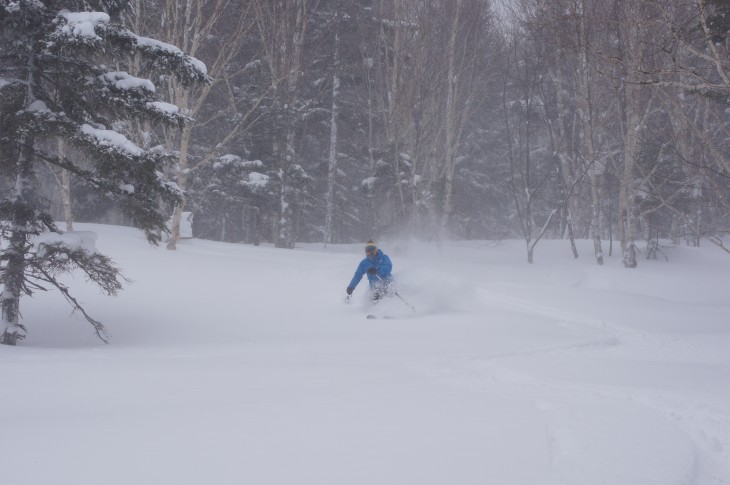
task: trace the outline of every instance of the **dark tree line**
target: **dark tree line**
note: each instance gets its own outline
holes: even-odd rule
[[[541,237],[594,238],[598,262],[603,256],[601,240],[616,238],[630,266],[635,264],[636,241],[668,237],[698,244],[702,237],[721,236],[726,227],[727,130],[728,76],[727,4],[718,2],[552,0],[547,2],[521,0],[498,14],[488,0],[431,1],[213,0],[188,4],[163,0],[138,3],[127,18],[142,33],[176,45],[208,63],[213,84],[188,88],[169,77],[164,88],[169,99],[195,121],[182,129],[139,126],[137,138],[152,146],[160,144],[179,156],[167,173],[186,192],[185,201],[169,214],[193,211],[196,235],[230,241],[266,241],[290,248],[297,241],[347,242],[378,234],[402,232],[425,238],[473,238],[524,237],[530,258]],[[72,197],[76,213],[89,216],[89,198]],[[249,162],[234,173],[222,160],[232,157]],[[171,249],[177,236],[174,224]]]
[[[188,88],[170,79],[166,87],[172,101],[195,121],[181,129],[140,129],[141,138],[179,154],[167,172],[185,192],[184,203],[168,214],[193,213],[195,236],[238,242],[268,242],[291,248],[296,241],[350,242],[377,235],[401,233],[422,238],[524,238],[530,262],[541,238],[592,238],[599,265],[615,240],[627,267],[635,267],[640,244],[665,238],[697,245],[705,237],[719,244],[727,228],[728,126],[728,2],[655,0],[649,1],[521,0],[499,9],[488,0],[378,0],[206,1],[189,4],[160,0],[140,3],[128,19],[147,35],[177,45],[208,63],[213,84]],[[220,160],[240,159],[237,170]],[[170,249],[178,237],[173,219]]]
[[[726,2],[522,0],[505,12],[485,0],[434,1],[420,0],[373,1],[260,0],[243,2],[205,2],[190,18],[223,8],[238,15],[221,15],[195,55],[214,57],[236,48],[216,72],[210,92],[196,112],[185,157],[186,209],[192,211],[198,234],[230,241],[266,241],[289,248],[297,241],[349,242],[380,234],[403,233],[423,238],[479,238],[524,237],[530,261],[541,238],[593,238],[597,263],[603,261],[606,241],[615,240],[628,267],[636,266],[638,243],[665,238],[697,244],[705,237],[718,243],[727,229],[728,51]],[[236,175],[216,161],[230,155],[251,162]],[[235,47],[214,33],[233,31],[240,28]],[[250,175],[268,180],[250,191]],[[149,33],[162,34],[152,21]]]

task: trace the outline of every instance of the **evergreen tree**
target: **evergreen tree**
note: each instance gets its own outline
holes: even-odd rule
[[[258,160],[251,161],[232,154],[228,154],[218,158],[212,163],[200,165],[191,171],[189,197],[193,214],[193,229],[195,237],[232,242],[247,242],[258,244],[259,240],[260,212],[274,205],[274,198],[269,186],[270,177],[264,173],[265,168],[262,162]]]
[[[367,102],[368,44],[374,43],[376,26],[372,16],[372,0],[321,0],[313,20],[312,39],[316,59],[309,75],[312,80],[309,85],[318,88],[311,90],[310,97],[318,100],[318,106],[328,117],[317,124],[322,151],[319,157],[320,163],[311,170],[316,179],[315,190],[325,196],[317,198],[322,202],[311,215],[310,226],[321,226],[325,244],[355,240],[360,241],[372,236],[372,223],[367,220],[369,209],[366,191],[360,181],[371,177],[368,147],[369,140]]]
[[[174,106],[156,99],[155,85],[149,80],[140,78],[109,66],[124,66],[135,52],[143,58],[146,68],[155,67],[160,74],[171,72],[183,82],[208,81],[205,65],[168,44],[134,34],[121,23],[120,16],[129,3],[122,0],[80,0],[76,1],[0,0],[0,134],[0,171],[7,180],[0,202],[1,275],[4,286],[0,302],[2,313],[0,343],[13,345],[25,337],[26,330],[19,320],[21,296],[49,288],[57,288],[74,308],[82,312],[103,341],[106,335],[103,325],[89,316],[58,278],[60,274],[79,269],[107,294],[115,294],[121,287],[122,276],[109,258],[95,252],[86,240],[60,234],[38,192],[35,175],[43,162],[65,168],[92,189],[112,199],[144,231],[150,243],[156,243],[165,227],[165,216],[159,212],[159,198],[173,202],[181,196],[177,187],[163,180],[161,172],[166,156],[163,152],[142,150],[121,133],[125,120],[138,119],[181,126],[187,121]],[[69,158],[60,158],[52,150],[59,138],[85,155],[88,163],[84,166]]]

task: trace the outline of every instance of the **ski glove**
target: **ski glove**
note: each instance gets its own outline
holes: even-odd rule
[[[368,269],[368,273],[372,275],[376,275],[377,273],[377,269],[373,267],[372,267]]]
[[[347,287],[346,291],[348,295],[352,295],[352,294],[354,290],[352,287]]]

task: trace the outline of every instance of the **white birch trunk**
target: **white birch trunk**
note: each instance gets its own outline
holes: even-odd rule
[[[584,118],[582,122],[585,132],[586,159],[589,165],[589,178],[591,186],[591,218],[590,225],[594,248],[594,256],[598,265],[604,265],[600,225],[600,195],[599,188],[603,167],[599,166],[599,162],[596,158],[595,142],[593,126],[593,107],[591,95],[590,66],[588,59],[588,28],[586,14],[586,1],[582,0],[580,5],[581,11],[579,28],[579,45],[580,55],[578,72],[580,83],[579,103]]]
[[[623,149],[624,163],[622,175],[620,180],[619,201],[619,215],[618,228],[624,266],[628,268],[635,268],[637,264],[635,241],[636,237],[636,187],[634,186],[636,158],[638,154],[639,138],[638,133],[641,128],[641,119],[635,111],[637,107],[633,104],[637,101],[635,97],[635,86],[626,86],[627,113],[626,130]]]
[[[337,157],[337,139],[338,135],[337,126],[337,104],[340,84],[340,80],[338,75],[339,53],[339,35],[335,33],[334,50],[334,67],[335,71],[333,76],[332,98],[330,128],[330,141],[328,167],[328,188],[326,198],[326,212],[324,234],[324,245],[331,244],[333,237],[333,232],[334,214],[336,193],[337,171],[338,162]]]
[[[70,232],[73,231],[73,216],[71,206],[71,177],[69,171],[65,169],[61,169],[60,178],[60,190],[64,212],[64,217],[66,225],[66,231]],[[58,147],[59,159],[63,160],[65,153],[65,144],[63,140],[59,139],[58,142]]]
[[[403,84],[404,80],[402,76],[402,65],[405,47],[406,43],[400,25],[393,26],[393,40],[391,45],[386,34],[384,19],[380,19],[379,34],[384,51],[384,60],[383,65],[386,70],[384,77],[385,85],[385,93],[383,93],[383,122],[388,143],[395,182],[395,191],[397,198],[397,205],[396,210],[397,214],[403,214],[405,210],[405,197],[400,180],[400,166],[401,124],[405,122],[401,112],[401,101],[405,92]],[[398,6],[402,7],[402,2],[395,2],[396,7],[394,10],[396,17],[391,21],[398,22]],[[384,0],[380,1],[380,10],[385,11]]]
[[[547,127],[550,138],[551,151],[557,155],[560,166],[560,173],[562,177],[562,194],[566,215],[565,220],[566,226],[563,237],[567,234],[569,238],[573,254],[575,258],[579,257],[574,237],[573,220],[573,214],[578,214],[578,197],[572,195],[577,183],[577,154],[574,146],[567,146],[568,134],[571,129],[570,124],[575,125],[575,116],[569,118],[565,115],[568,111],[563,88],[567,83],[563,76],[561,68],[562,56],[556,59],[555,68],[548,68],[550,74],[557,86],[556,95],[557,114],[558,120],[557,129],[553,128],[553,123],[548,120]]]
[[[187,124],[182,130],[181,135],[180,152],[178,162],[176,177],[176,182],[183,193],[186,189],[187,184],[188,156],[188,151],[192,127]],[[177,243],[180,237],[180,228],[182,213],[184,210],[185,199],[181,203],[174,208],[171,224],[169,238],[166,246],[168,250],[176,250]],[[186,96],[182,97],[186,100]]]
[[[445,136],[445,177],[444,198],[441,225],[441,237],[445,236],[450,217],[453,210],[453,180],[455,169],[455,140],[456,120],[455,105],[458,87],[455,70],[456,56],[456,41],[459,25],[459,18],[463,0],[456,0],[452,21],[447,53],[448,57],[448,65],[446,93]]]
[[[636,164],[643,121],[641,114],[641,88],[627,79],[640,71],[640,42],[641,18],[639,18],[639,7],[629,0],[620,0],[617,6],[619,51],[624,63],[623,70],[625,77],[620,98],[624,115],[623,126],[623,169],[620,177],[618,233],[621,245],[623,265],[627,268],[637,267],[636,244],[637,217],[636,212]]]

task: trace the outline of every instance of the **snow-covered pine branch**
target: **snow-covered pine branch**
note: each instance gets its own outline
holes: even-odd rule
[[[151,62],[154,69],[172,73],[177,79],[185,85],[199,82],[208,83],[212,81],[208,74],[206,65],[201,61],[193,57],[185,55],[180,49],[170,44],[147,37],[140,36],[125,28],[109,29],[107,35],[109,40],[125,49],[140,53]]]
[[[150,79],[135,77],[123,71],[106,71],[96,77],[90,84],[97,102],[115,112],[119,117],[132,118],[139,116],[155,122],[181,127],[192,120],[188,117],[181,114],[178,106],[157,99],[157,89]]]

